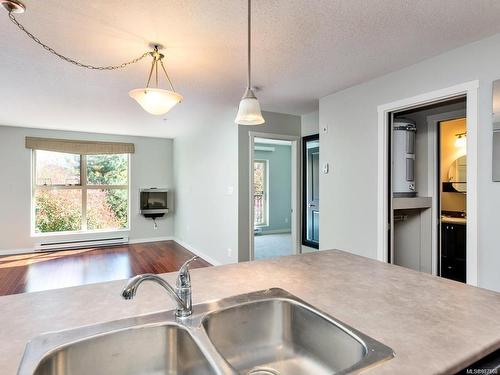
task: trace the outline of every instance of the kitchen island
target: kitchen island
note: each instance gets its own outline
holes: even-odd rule
[[[368,371],[369,374],[413,373],[424,374],[453,373],[500,348],[500,294],[339,251],[330,250],[295,256],[192,270],[193,303],[197,304],[207,301],[274,287],[282,288],[338,319],[395,350],[395,357]],[[27,341],[41,333],[66,329],[125,318],[175,308],[164,290],[155,284],[144,284],[133,301],[122,300],[120,293],[126,282],[122,280],[70,288],[0,297],[0,374],[16,374]],[[175,273],[162,275],[170,282],[175,283]]]

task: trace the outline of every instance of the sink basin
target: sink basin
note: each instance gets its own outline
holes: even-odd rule
[[[209,314],[202,322],[208,336],[217,350],[240,374],[285,374],[289,375],[300,374],[333,374],[352,370],[358,365],[366,366],[366,360],[374,360],[374,341],[364,342],[353,332],[321,313],[293,299],[283,298],[273,298],[265,300],[245,303]],[[388,357],[392,356],[392,352],[389,348],[377,345],[378,353]],[[370,352],[367,345],[372,345]]]
[[[163,325],[163,326],[129,329],[97,336],[64,346],[56,350],[45,357],[35,371],[33,375],[51,375],[70,374],[74,375],[97,374],[115,375],[138,374],[181,374],[192,375],[213,373],[209,363],[187,330],[175,325]]]
[[[17,375],[157,375],[184,374],[251,375],[338,374],[357,373],[391,358],[394,354],[390,348],[323,313],[305,302],[283,290],[275,288],[227,298],[194,306],[193,316],[186,318],[175,319],[173,310],[40,335],[28,343]]]

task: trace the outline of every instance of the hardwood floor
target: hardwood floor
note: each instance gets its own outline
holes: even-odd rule
[[[177,271],[185,261],[194,255],[182,246],[173,241],[162,241],[104,248],[94,248],[31,254],[16,255],[0,257],[0,295],[5,295],[54,289],[128,278],[143,273],[163,273]],[[191,268],[197,268],[211,266],[211,264],[200,258],[192,263]]]

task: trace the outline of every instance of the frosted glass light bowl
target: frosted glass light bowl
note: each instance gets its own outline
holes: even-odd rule
[[[260,107],[258,100],[254,97],[244,97],[240,102],[239,109],[235,121],[235,123],[242,125],[260,125],[266,123],[262,115]]]
[[[141,107],[150,114],[157,115],[162,115],[168,112],[177,104],[182,101],[183,96],[175,92],[167,90],[155,88],[140,88],[129,91],[129,96],[138,102]]]

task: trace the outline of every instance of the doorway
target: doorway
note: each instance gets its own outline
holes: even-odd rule
[[[251,164],[250,173],[250,260],[265,259],[296,254],[300,251],[298,245],[297,208],[298,190],[297,186],[298,172],[297,152],[299,139],[295,137],[267,134],[263,133],[250,133]]]
[[[303,194],[302,219],[302,245],[308,248],[319,249],[319,216],[320,212],[319,191],[319,175],[320,171],[319,162],[319,134],[309,136],[304,137],[302,141],[302,152],[303,158],[302,162]]]
[[[439,155],[438,159],[439,165],[438,189],[440,194],[439,207],[440,243],[439,276],[466,283],[466,225],[467,209],[466,205],[467,183],[467,130],[466,117],[439,121]]]
[[[427,269],[419,269],[436,275],[440,274],[440,242],[436,239],[440,238],[440,200],[439,159],[438,127],[431,124],[465,116],[467,137],[467,169],[466,173],[467,193],[465,198],[467,207],[465,237],[467,245],[466,264],[466,280],[468,284],[477,285],[477,102],[478,81],[473,81],[380,106],[378,110],[379,114],[378,143],[379,147],[378,200],[379,219],[378,224],[378,247],[377,256],[379,260],[387,262],[412,262],[417,261]],[[405,124],[394,124],[395,117],[399,117],[398,122],[405,120],[403,115],[425,109],[430,109],[453,103],[453,101],[461,101],[466,105],[461,116],[449,117],[440,110],[434,113],[428,113],[422,126],[427,126],[427,134],[420,129],[420,139],[415,139],[415,146],[427,161],[415,157],[415,153],[408,152],[408,140],[412,138],[408,133],[401,140],[402,158],[405,174],[399,177],[407,182],[406,189],[395,191],[402,194],[395,200],[392,182],[394,178],[395,167],[392,160],[396,138],[393,133],[394,125],[400,126]],[[394,250],[398,245],[393,242],[399,240],[399,244],[409,247],[406,253],[412,257],[397,258]],[[403,128],[409,133],[415,131],[415,124],[407,124]],[[411,252],[411,243],[420,248],[420,252]],[[417,162],[427,164],[427,170],[418,167]],[[422,179],[422,169],[427,177]],[[413,238],[408,246],[407,238]],[[432,254],[427,250],[432,246]],[[401,235],[394,235],[397,230]]]

